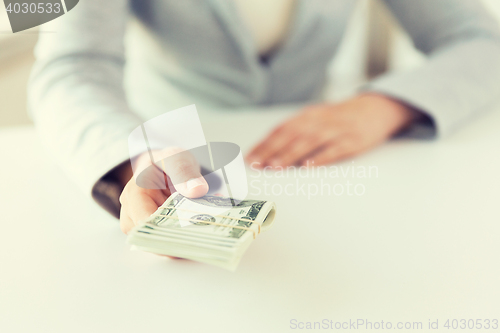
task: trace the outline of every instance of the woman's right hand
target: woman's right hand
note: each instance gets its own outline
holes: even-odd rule
[[[160,164],[165,172],[158,168],[151,168],[155,172],[149,172],[147,181],[152,184],[156,184],[155,188],[151,189],[143,188],[137,185],[135,177],[133,177],[130,163],[123,167],[119,171],[119,176],[123,184],[126,184],[120,198],[121,207],[120,216],[120,226],[122,231],[126,234],[140,221],[145,219],[157,210],[171,194],[168,183],[172,184],[176,191],[185,196],[191,198],[201,197],[208,192],[208,185],[205,179],[201,175],[199,165],[194,156],[189,153],[177,148],[169,148],[164,150],[153,152],[157,160],[160,155],[164,162]],[[133,160],[136,172],[143,170],[152,164],[148,153],[144,153]]]

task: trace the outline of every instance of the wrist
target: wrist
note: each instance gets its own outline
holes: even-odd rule
[[[370,103],[373,103],[377,105],[376,109],[381,111],[388,116],[394,126],[394,134],[405,130],[415,122],[426,117],[424,114],[415,108],[401,101],[385,95],[374,93],[367,93],[359,96],[359,98],[370,99]]]

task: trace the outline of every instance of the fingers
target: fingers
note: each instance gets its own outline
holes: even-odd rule
[[[358,153],[354,146],[348,144],[344,141],[340,140],[339,142],[335,142],[325,147],[319,151],[309,156],[300,163],[303,165],[309,165],[313,164],[318,166],[332,163],[349,157]]]
[[[133,159],[132,164],[134,179],[137,185],[142,188],[147,189],[164,189],[168,188],[164,172],[159,166],[153,163],[149,153],[144,153]],[[154,153],[156,154],[156,150]]]
[[[162,171],[154,172],[153,176],[151,171],[144,175],[143,183],[150,185],[161,185],[168,182],[174,186],[177,191],[188,197],[197,197],[205,195],[208,191],[208,185],[200,173],[199,165],[192,154],[178,149],[175,149],[163,152],[165,157],[162,161],[162,168],[169,176],[167,177]],[[137,184],[135,179],[131,179],[125,187],[120,197],[121,208],[120,217],[120,224],[122,231],[126,233],[140,221],[149,217],[168,197],[172,193],[163,186],[153,186],[149,188],[145,188]],[[143,170],[151,164],[148,159],[139,157],[136,163],[144,165]],[[156,166],[148,169],[152,170],[156,170]]]
[[[161,190],[145,190],[140,188],[130,193],[130,192],[125,195],[122,194],[121,198],[122,208],[127,216],[136,224],[140,221],[145,219],[155,212],[162,203],[160,198],[156,198],[155,201],[152,196],[156,196],[161,195]]]
[[[327,145],[335,141],[341,136],[341,132],[337,131],[333,128],[326,131],[319,130],[316,132],[307,131],[293,137],[289,134],[273,134],[248,155],[247,160],[254,162],[260,160],[263,166],[268,165],[274,167],[296,165],[301,163],[308,156],[312,154],[323,146]]]
[[[279,152],[269,161],[269,165],[274,167],[281,166],[298,165],[305,158],[312,153],[316,151],[333,140],[335,137],[335,133],[325,133],[321,134],[309,133],[298,138],[291,143],[288,149],[285,149]]]
[[[287,147],[299,134],[300,133],[292,128],[286,124],[279,128],[274,131],[265,139],[259,144],[248,154],[247,159],[250,163],[255,162],[259,163],[264,165],[269,164],[269,160],[273,157],[279,152]]]
[[[177,153],[163,160],[162,166],[165,172],[169,177],[176,190],[183,195],[190,198],[200,197],[206,194],[209,188],[206,181],[201,174],[199,165],[194,156],[187,151]]]
[[[141,221],[147,218],[156,211],[159,206],[168,198],[169,192],[162,189],[144,189],[137,186],[133,179],[125,186],[120,198],[121,207],[120,212],[120,229],[126,234]]]
[[[126,214],[124,209],[122,205],[122,207],[120,213],[120,227],[122,232],[126,234],[128,234],[130,231],[135,225],[131,218]],[[158,254],[160,256],[169,257],[167,258],[174,259],[183,259],[166,255],[162,255]]]
[[[128,234],[128,233],[135,225],[131,218],[125,213],[123,205],[122,206],[120,212],[120,227],[122,232],[126,234]]]
[[[335,126],[325,126],[325,118],[331,116],[331,112],[325,113],[323,108],[311,107],[306,109],[301,113],[277,128],[264,140],[251,151],[247,157],[248,162],[253,163],[257,162],[262,167],[269,165],[274,167],[279,166],[284,166],[297,164],[301,159],[328,142],[336,136]]]
[[[148,174],[143,176],[143,183],[153,186],[148,188],[141,187],[134,178],[129,181],[125,187],[120,197],[121,208],[120,215],[120,225],[121,229],[124,233],[128,233],[138,222],[147,218],[157,210],[160,205],[162,205],[171,193],[165,186],[156,186],[168,183],[182,194],[188,197],[199,197],[205,195],[208,191],[208,184],[201,175],[199,165],[192,154],[176,149],[163,152],[165,157],[161,161],[161,165],[164,172],[148,172]],[[144,164],[142,171],[151,163],[145,158],[139,157],[136,163],[140,163]],[[154,171],[155,168],[148,168]]]

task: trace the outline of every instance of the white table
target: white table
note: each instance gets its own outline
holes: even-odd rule
[[[171,260],[146,253],[130,251],[117,222],[77,190],[45,153],[31,127],[0,131],[0,214],[2,224],[0,246],[0,332],[135,332],[292,332],[295,323],[328,320],[339,322],[361,319],[396,326],[398,322],[422,322],[424,330],[430,321],[438,320],[441,331],[447,319],[500,319],[500,155],[500,112],[488,114],[440,142],[409,140],[393,141],[361,157],[336,165],[345,169],[350,166],[377,166],[378,177],[297,178],[301,183],[364,184],[365,195],[295,195],[258,195],[277,202],[278,216],[274,227],[257,238],[244,257],[235,273],[185,260]],[[242,112],[201,115],[207,140],[224,140],[237,143],[245,150],[290,112],[281,110],[267,112],[247,110]],[[297,181],[293,176],[268,178],[250,173],[252,196],[265,181],[276,190]]]

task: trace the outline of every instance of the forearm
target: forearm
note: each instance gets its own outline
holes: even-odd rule
[[[472,0],[431,0],[411,1],[385,0],[391,10],[408,32],[417,48],[428,56],[426,63],[420,67],[410,71],[389,73],[368,84],[363,90],[384,94],[400,100],[429,115],[436,127],[436,134],[441,135],[448,133],[475,114],[492,106],[499,101],[500,93],[500,31],[498,23],[482,6],[480,2]]]
[[[397,73],[393,73],[380,77],[363,88],[363,91],[383,94],[399,100],[422,112],[431,118],[436,127],[435,131],[438,136],[446,135],[461,124],[465,122],[476,114],[493,106],[500,101],[500,61],[500,42],[493,40],[477,39],[456,45],[430,58],[425,65],[412,71]]]
[[[36,50],[36,61],[29,85],[29,106],[42,141],[67,174],[88,194],[99,179],[128,158],[128,135],[140,123],[140,119],[129,110],[123,88],[123,70],[124,62],[123,37],[127,16],[127,0],[114,0],[104,3],[94,0],[88,0],[81,4],[75,12],[44,26]]]

